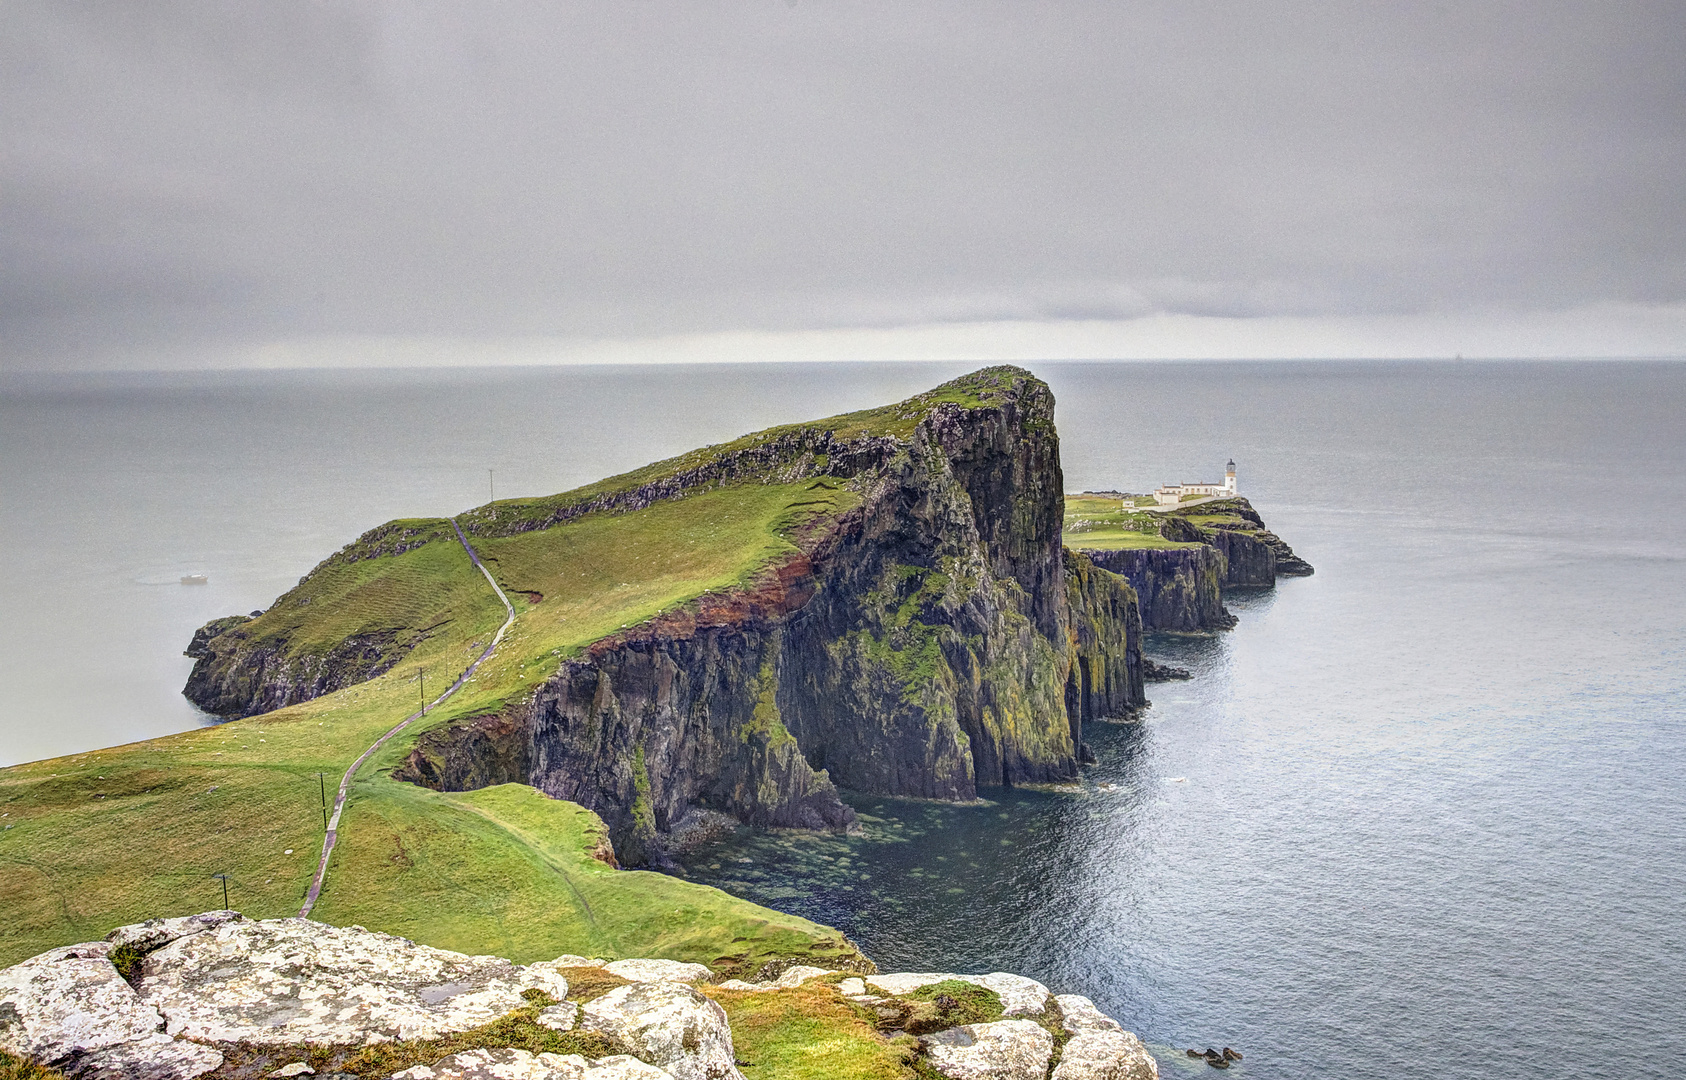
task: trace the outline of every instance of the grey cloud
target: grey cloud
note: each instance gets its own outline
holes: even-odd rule
[[[1686,64],[1686,10],[1676,3],[1270,4],[1202,3],[579,3],[564,4],[5,4],[0,11],[0,340],[11,353],[70,351],[122,340],[335,333],[626,334],[1018,318],[1128,318],[1147,313],[1351,315],[1686,298]]]

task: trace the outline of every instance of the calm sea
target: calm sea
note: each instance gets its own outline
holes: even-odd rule
[[[1154,1045],[1166,1076],[1205,1074],[1179,1048],[1230,1044],[1248,1055],[1230,1075],[1290,1079],[1339,1076],[1617,1078],[1686,1074],[1686,364],[1032,364],[1055,387],[1068,488],[1129,487],[1213,476],[1234,456],[1243,492],[1319,572],[1229,603],[1242,622],[1222,638],[1151,640],[1150,653],[1193,669],[1191,682],[1149,685],[1154,704],[1140,723],[1091,729],[1100,759],[1080,793],[1008,792],[971,807],[857,798],[869,828],[861,838],[741,837],[697,854],[689,875],[843,927],[887,969],[1016,970],[1091,996]],[[490,468],[499,494],[548,493],[760,426],[889,401],[934,384],[964,366],[823,366],[9,378],[0,388],[0,590],[0,763],[26,760],[180,730],[203,721],[178,695],[190,663],[178,655],[194,627],[212,616],[263,606],[343,541],[391,516],[448,513],[485,501]]]

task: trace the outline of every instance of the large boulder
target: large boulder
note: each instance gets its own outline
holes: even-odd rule
[[[1066,994],[1055,997],[1063,1029],[1072,1036],[1063,1048],[1059,1064],[1055,1067],[1051,1080],[1158,1080],[1157,1062],[1135,1035],[1124,1031],[1118,1022],[1100,1012],[1090,999],[1080,995]]]
[[[1045,1080],[1054,1048],[1054,1036],[1039,1024],[1024,1019],[1010,1019],[991,1023],[961,1026],[922,1037],[920,1041],[934,1070],[949,1080]]]
[[[630,1048],[639,1059],[660,1067],[679,1080],[744,1080],[736,1067],[731,1033],[724,1009],[689,986],[673,982],[645,982],[619,987],[583,1006],[579,1029],[600,1033]]]
[[[209,1041],[245,1041],[262,1044],[313,1043],[356,1045],[401,1039],[433,1038],[485,1024],[526,1003],[520,992],[530,985],[552,992],[567,985],[550,971],[525,979],[525,971],[498,957],[462,955],[357,927],[341,928],[298,919],[251,921],[242,918],[178,939],[145,956],[137,986],[141,1000],[165,1016],[169,1035]]]
[[[1136,1036],[1128,1032],[1105,1030],[1086,1030],[1073,1035],[1064,1047],[1060,1061],[1053,1071],[1052,1080],[1158,1080],[1157,1063]]]
[[[0,1049],[60,1069],[74,1077],[90,1080],[188,1080],[221,1067],[223,1056],[213,1049],[175,1040],[164,1033],[165,1020],[158,1010],[144,1003],[107,957],[111,945],[102,941],[53,950],[0,971]]]

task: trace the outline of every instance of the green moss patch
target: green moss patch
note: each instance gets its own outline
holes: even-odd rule
[[[823,982],[811,982],[797,989],[778,991],[736,992],[707,987],[701,989],[724,1007],[732,1028],[735,1055],[746,1078],[755,1080],[910,1080],[918,1045],[909,1039],[888,1039],[876,1029],[872,1013],[841,996],[834,987]]]

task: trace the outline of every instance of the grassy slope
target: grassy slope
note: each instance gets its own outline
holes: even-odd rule
[[[1111,550],[1130,548],[1170,548],[1193,547],[1200,545],[1166,540],[1158,532],[1161,515],[1150,512],[1123,509],[1120,499],[1105,496],[1069,495],[1065,499],[1064,544],[1074,549]]]
[[[452,681],[501,622],[502,609],[439,519],[418,519],[388,526],[422,546],[398,555],[326,562],[244,630],[303,652],[319,654],[351,634],[392,630],[415,648],[388,674],[316,700],[212,728],[0,770],[0,966],[63,943],[102,937],[113,925],[221,906],[222,886],[212,875],[228,874],[231,905],[256,918],[293,915],[311,878],[322,837],[318,772],[331,790],[350,761],[415,706],[422,671],[431,698]],[[774,954],[822,961],[844,948],[838,933],[674,878],[606,872],[580,848],[591,832],[572,805],[499,791],[452,795],[426,791],[388,778],[422,724],[365,765],[352,791],[317,917],[413,936],[430,944],[528,961],[566,951],[604,955],[664,955],[747,971]],[[841,513],[858,497],[825,478],[798,484],[743,483],[621,514],[588,516],[551,528],[476,543],[505,588],[544,595],[536,605],[517,597],[518,618],[497,654],[457,696],[429,716],[426,727],[491,710],[536,685],[565,658],[606,634],[712,591],[738,585],[794,549],[792,535],[815,517]],[[975,406],[993,397],[1000,385],[989,371],[895,405],[813,423],[844,436],[909,434],[920,417],[941,401]],[[532,513],[648,482],[790,430],[782,427],[702,450],[549,499],[497,504],[497,514]]]

